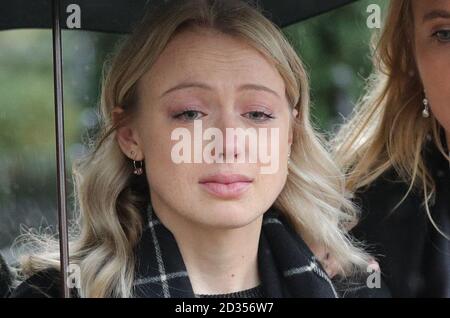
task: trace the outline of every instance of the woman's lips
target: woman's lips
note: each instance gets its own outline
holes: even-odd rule
[[[253,178],[248,177],[244,175],[234,174],[222,174],[218,174],[212,175],[201,179],[199,183],[209,193],[221,198],[227,199],[232,198],[236,198],[243,194],[251,185]]]

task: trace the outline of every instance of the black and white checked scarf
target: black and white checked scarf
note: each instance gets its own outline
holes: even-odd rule
[[[266,297],[273,298],[302,297],[313,298],[317,297],[328,298],[337,298],[338,294],[329,278],[304,242],[289,225],[284,217],[276,209],[271,209],[264,214],[258,253],[258,266],[263,289]],[[183,260],[174,237],[170,231],[159,221],[150,204],[148,204],[147,213],[147,227],[144,231],[141,240],[136,249],[136,269],[137,275],[134,284],[134,293],[136,297],[167,298],[190,298],[195,297]]]
[[[391,296],[388,288],[369,288],[365,281],[357,280],[350,285],[336,280],[333,284],[302,239],[296,233],[278,210],[271,208],[264,215],[258,250],[258,266],[263,292],[267,298],[286,298],[290,297],[303,298],[322,298],[357,297],[370,298]],[[133,285],[134,296],[141,298],[191,298],[195,297],[185,266],[176,241],[172,234],[158,219],[150,204],[143,210],[147,225],[140,240],[135,249],[136,261],[136,278]],[[13,291],[12,298],[60,297],[61,295],[58,270],[48,269],[34,275],[28,279]],[[72,288],[72,297],[79,297],[77,290]]]

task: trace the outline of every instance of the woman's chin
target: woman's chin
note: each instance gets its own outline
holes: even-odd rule
[[[220,205],[214,206],[210,205],[201,210],[203,211],[200,216],[200,222],[204,225],[212,228],[223,229],[235,229],[244,227],[253,222],[258,216],[253,213],[249,213],[252,209],[241,207],[237,207],[224,203]]]

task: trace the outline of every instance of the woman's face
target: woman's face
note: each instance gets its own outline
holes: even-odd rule
[[[425,92],[429,100],[432,113],[447,132],[447,139],[449,143],[450,127],[450,0],[413,0],[413,7],[415,30],[415,51],[416,59],[419,71],[424,87]]]
[[[150,70],[140,79],[138,87],[139,101],[139,114],[129,135],[126,129],[119,133],[119,144],[128,155],[135,144],[140,151],[141,159],[145,158],[145,168],[150,188],[152,204],[162,218],[176,217],[203,226],[222,228],[237,228],[249,224],[260,216],[272,205],[285,184],[287,171],[287,155],[292,136],[289,130],[290,117],[284,82],[277,69],[257,51],[243,42],[227,35],[204,29],[181,32],[173,38]],[[227,138],[226,128],[249,129],[257,133],[259,128],[266,128],[266,133],[257,134],[257,142],[239,142],[237,138]],[[263,162],[258,155],[256,162],[250,162],[249,155],[251,147],[272,157],[272,167],[278,158],[278,165],[268,173],[261,174],[261,168],[271,165]],[[218,128],[209,140],[203,135],[208,128]],[[208,157],[213,160],[222,158],[224,162],[206,163]],[[263,137],[267,137],[267,144],[259,144]],[[242,175],[234,180],[232,175]],[[219,138],[217,133],[221,133],[223,138]]]

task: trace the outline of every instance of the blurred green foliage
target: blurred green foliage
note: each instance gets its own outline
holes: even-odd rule
[[[376,30],[367,28],[367,19],[370,15],[367,11],[368,5],[376,3],[383,9],[387,6],[387,0],[363,0],[300,23],[288,27],[284,30],[286,35],[290,39],[306,66],[310,79],[312,107],[312,118],[317,127],[322,131],[334,130],[333,125],[341,123],[342,116],[347,116],[362,92],[366,79],[371,71],[371,55],[369,43],[372,35]]]

